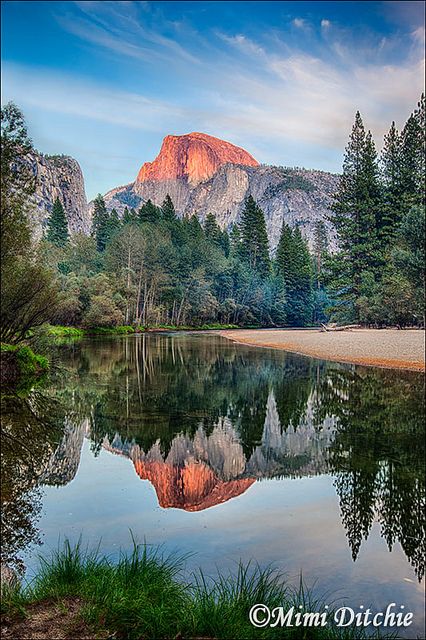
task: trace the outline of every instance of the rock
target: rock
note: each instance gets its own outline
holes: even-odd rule
[[[88,210],[82,171],[77,161],[69,156],[53,156],[43,155],[37,152],[33,152],[26,157],[26,162],[30,163],[32,172],[35,177],[35,192],[32,198],[34,205],[32,212],[35,236],[40,237],[47,224],[48,218],[52,210],[55,199],[58,197],[64,208],[68,221],[70,234],[80,232],[89,234],[91,222],[91,216]]]
[[[193,186],[213,176],[221,166],[227,163],[255,166],[259,164],[251,155],[241,148],[227,142],[203,133],[194,132],[189,134],[178,136],[165,136],[159,155],[153,162],[146,162],[140,170],[136,179],[136,185],[148,181],[159,181],[184,179]]]

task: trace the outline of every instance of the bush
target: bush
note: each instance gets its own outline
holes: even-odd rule
[[[123,313],[118,308],[113,300],[104,295],[97,295],[92,297],[89,308],[83,319],[83,325],[88,328],[103,327],[115,327],[121,324],[123,320]]]

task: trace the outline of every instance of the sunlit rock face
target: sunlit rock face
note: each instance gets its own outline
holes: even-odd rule
[[[184,178],[193,186],[215,174],[219,167],[227,163],[251,166],[256,166],[260,164],[245,150],[230,143],[203,133],[193,132],[193,133],[177,136],[165,136],[159,155],[153,162],[146,162],[140,170],[136,179],[135,188],[140,183],[151,181],[175,180]]]

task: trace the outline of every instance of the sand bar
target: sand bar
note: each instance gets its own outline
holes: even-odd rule
[[[425,371],[425,331],[413,329],[406,330],[388,329],[379,330],[373,329],[354,329],[345,331],[329,332],[324,332],[317,329],[270,329],[250,330],[239,329],[222,331],[220,335],[237,342],[250,345],[281,349],[292,352],[328,360],[372,366]]]

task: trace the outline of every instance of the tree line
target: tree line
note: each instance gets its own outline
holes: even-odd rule
[[[59,200],[55,202],[46,235],[48,258],[59,274],[64,301],[56,313],[55,322],[85,326],[137,325],[196,326],[211,324],[261,325],[306,324],[312,322],[313,298],[313,266],[307,243],[300,231],[284,224],[276,258],[271,259],[264,214],[250,195],[247,199],[239,221],[229,232],[220,228],[214,215],[209,213],[202,224],[196,215],[179,217],[169,195],[159,207],[148,200],[138,211],[126,208],[121,219],[115,209],[108,211],[102,196],[98,195],[94,202],[93,221],[91,237],[80,235],[68,238],[66,215]]]
[[[284,222],[276,252],[271,256],[264,213],[251,195],[245,202],[238,224],[222,230],[211,212],[202,223],[196,215],[179,217],[169,195],[159,207],[148,200],[138,210],[126,208],[121,218],[114,208],[109,212],[101,195],[95,199],[91,235],[70,234],[66,212],[59,199],[55,200],[42,241],[34,242],[31,229],[31,197],[35,188],[33,172],[24,157],[33,149],[21,111],[13,104],[6,105],[1,111],[2,179],[2,303],[0,328],[1,340],[12,343],[24,340],[31,328],[45,322],[86,327],[111,327],[124,324],[150,326],[200,326],[212,324],[247,326],[307,326],[321,322],[356,322],[368,325],[424,325],[425,127],[425,100],[423,95],[400,133],[392,122],[379,157],[370,131],[366,131],[361,116],[357,111],[344,158],[342,176],[328,217],[337,233],[338,249],[330,252],[325,222],[316,223],[311,248],[298,227],[291,228]]]

